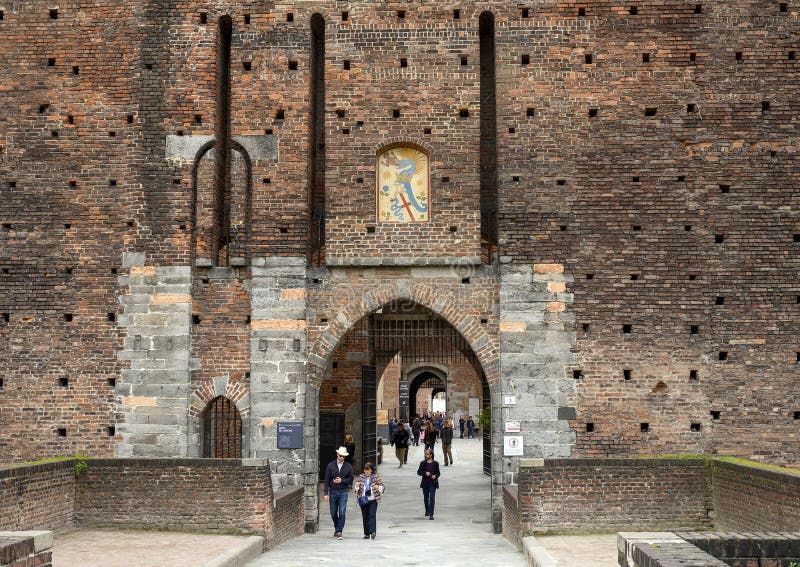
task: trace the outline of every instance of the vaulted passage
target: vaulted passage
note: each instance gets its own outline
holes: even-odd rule
[[[320,416],[327,425],[320,427],[320,463],[327,463],[340,435],[352,434],[356,441],[355,466],[374,458],[374,436],[389,441],[389,419],[413,420],[414,416],[439,411],[454,419],[457,431],[459,418],[471,416],[477,423],[480,410],[489,405],[488,386],[479,361],[465,339],[450,323],[427,309],[409,301],[394,301],[358,321],[345,335],[331,357],[330,372],[320,387]],[[390,459],[388,444],[385,448],[384,459]]]

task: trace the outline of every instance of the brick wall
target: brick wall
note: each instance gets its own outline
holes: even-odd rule
[[[516,546],[519,548],[521,545],[520,514],[518,498],[518,485],[503,486],[503,535]]]
[[[271,520],[273,500],[269,466],[265,463],[258,466],[242,466],[241,460],[159,459],[93,459],[88,461],[88,471],[80,477],[77,487],[77,519],[80,525],[190,531],[264,533]]]
[[[270,468],[266,461],[247,463],[237,459],[89,459],[87,470],[76,479],[73,460],[43,464],[0,468],[0,531],[15,530],[58,529],[79,526],[235,533],[264,534],[266,547],[272,547],[303,533],[305,518],[303,487],[293,487],[273,493]]]
[[[684,527],[691,529],[704,529],[713,526],[709,513],[711,506],[711,495],[706,461],[702,459],[547,459],[533,466],[524,461],[520,463],[518,494],[521,534],[529,534],[535,532],[577,532],[601,529],[607,531],[678,529]]]
[[[773,470],[755,465],[727,462],[716,460],[712,463],[713,485],[713,503],[716,514],[715,524],[718,528],[726,530],[800,532],[800,472]]]
[[[272,521],[268,527],[265,548],[270,549],[304,533],[305,512],[303,503],[304,497],[304,491],[303,486],[278,490],[274,494],[274,506],[272,512]]]
[[[0,566],[5,567],[52,567],[52,552],[53,536],[52,532],[0,532]]]
[[[192,180],[193,160],[168,160],[163,150],[168,135],[187,140],[216,132],[216,37],[220,16],[232,18],[230,115],[233,136],[260,136],[276,150],[251,162],[251,232],[242,229],[243,163],[234,163],[232,233],[248,257],[306,256],[309,219],[309,143],[325,144],[328,257],[332,263],[394,260],[421,265],[480,255],[480,158],[482,110],[479,19],[485,9],[496,14],[498,252],[507,267],[557,263],[573,278],[565,292],[574,296],[563,322],[577,330],[575,396],[556,405],[576,407],[574,457],[687,452],[744,455],[775,462],[800,463],[795,416],[800,409],[795,386],[800,323],[797,246],[798,220],[794,189],[800,176],[796,138],[798,74],[795,6],[755,0],[695,2],[640,1],[635,12],[617,2],[464,2],[457,10],[434,0],[404,3],[404,17],[380,0],[355,3],[346,13],[333,1],[203,6],[193,0],[92,6],[65,0],[54,15],[43,0],[1,7],[0,41],[8,60],[0,133],[0,314],[0,399],[0,460],[17,461],[78,452],[101,456],[114,455],[115,398],[111,380],[120,378],[117,270],[124,252],[145,252],[150,266],[190,266],[194,232],[205,232],[208,206],[202,193],[195,223],[193,185],[203,190],[210,172],[205,163]],[[431,222],[412,226],[375,224],[375,154],[385,143],[412,141],[431,151]],[[317,12],[325,16],[325,98],[318,136],[310,141],[310,19]],[[496,280],[475,278],[469,285],[487,295],[477,302],[473,290],[451,310],[487,318],[488,352],[498,346]],[[197,293],[219,312],[236,304],[218,338],[245,336],[237,289],[220,295]],[[342,295],[315,303],[317,313],[333,322],[343,305]],[[326,329],[312,313],[308,316],[312,343]],[[436,282],[435,292],[452,296],[460,282]],[[237,346],[237,362],[222,372],[243,373]],[[389,269],[377,277],[410,277]],[[487,368],[492,384],[499,370]]]
[[[74,461],[67,460],[52,463],[0,468],[0,530],[51,530],[75,526],[75,486]]]

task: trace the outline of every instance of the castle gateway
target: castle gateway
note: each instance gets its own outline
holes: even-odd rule
[[[777,2],[421,2],[393,6],[384,2],[119,2],[90,8],[68,0],[57,7],[38,1],[0,4],[0,39],[6,67],[0,121],[0,313],[0,461],[17,462],[58,455],[269,459],[277,486],[305,486],[306,528],[317,529],[319,465],[346,432],[356,436],[357,462],[376,456],[387,420],[429,409],[474,416],[484,439],[484,468],[492,478],[493,529],[500,530],[503,485],[515,483],[519,458],[680,454],[733,454],[780,463],[798,463],[800,315],[797,125],[797,12]]]

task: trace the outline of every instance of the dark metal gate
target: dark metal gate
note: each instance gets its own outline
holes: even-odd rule
[[[234,404],[230,399],[223,397],[217,397],[209,403],[203,415],[203,458],[242,458],[242,423],[240,415]]]
[[[324,481],[324,475],[328,464],[335,459],[335,452],[343,443],[345,424],[345,415],[342,413],[321,413],[319,423],[319,479]]]
[[[377,378],[376,367],[365,365],[362,370],[362,463],[369,462],[376,463],[377,447],[377,417],[376,412]]]
[[[491,454],[491,419],[488,419],[489,426],[484,428],[482,424],[483,452],[483,470],[484,474],[491,476],[492,473],[491,468],[492,455]],[[491,395],[490,388],[486,379],[485,375],[482,374],[483,406],[483,414],[488,413],[491,417]],[[487,420],[481,419],[482,423],[486,423]]]

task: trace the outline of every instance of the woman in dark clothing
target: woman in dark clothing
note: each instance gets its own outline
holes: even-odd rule
[[[354,463],[355,447],[353,436],[350,434],[346,434],[344,438],[344,445],[347,449],[348,455],[344,460],[349,463],[350,463],[352,467]]]
[[[417,474],[422,477],[420,487],[422,488],[425,507],[425,514],[430,520],[434,520],[435,495],[436,491],[439,487],[439,481],[440,471],[438,462],[433,459],[433,455],[432,450],[425,448],[425,459],[420,462]]]
[[[363,539],[376,539],[376,515],[378,504],[385,489],[382,481],[378,475],[373,473],[373,466],[371,462],[366,462],[363,468],[363,472],[356,480],[354,484],[354,489],[358,497],[363,519],[364,535]],[[362,504],[362,497],[366,497],[366,504]]]
[[[432,455],[433,453],[437,435],[435,430],[431,422],[427,422],[425,429],[424,441],[426,450],[430,450]]]

